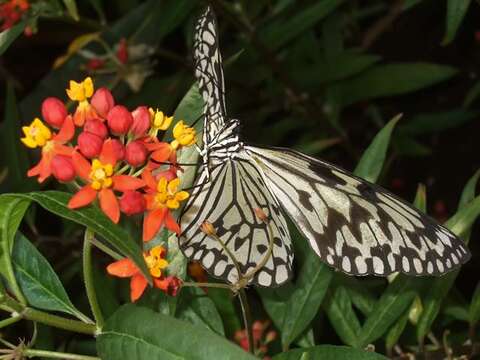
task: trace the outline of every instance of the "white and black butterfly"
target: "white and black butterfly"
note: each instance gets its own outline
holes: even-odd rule
[[[195,29],[194,54],[196,74],[201,94],[205,102],[202,157],[203,161],[190,198],[184,209],[181,219],[182,233],[180,237],[180,248],[189,259],[198,261],[213,276],[235,284],[240,277],[232,261],[219,243],[201,231],[200,226],[206,220],[212,223],[222,241],[235,256],[244,274],[255,267],[267,251],[269,243],[267,226],[255,216],[254,208],[261,208],[269,218],[274,238],[273,252],[267,263],[252,279],[252,283],[263,287],[277,286],[288,280],[292,272],[293,252],[285,216],[289,217],[309,242],[315,253],[326,263],[348,274],[355,275],[373,274],[383,276],[397,271],[411,275],[440,275],[457,267],[468,260],[470,255],[464,243],[448,230],[391,193],[336,166],[289,149],[256,147],[244,144],[238,137],[239,121],[228,119],[225,108],[223,74],[214,13],[208,8],[199,19]]]

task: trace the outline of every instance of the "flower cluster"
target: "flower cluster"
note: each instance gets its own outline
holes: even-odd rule
[[[268,349],[268,345],[276,339],[277,335],[276,331],[272,330],[266,331],[270,325],[270,322],[267,320],[262,322],[257,320],[253,323],[252,328],[252,335],[254,344],[255,354],[256,356],[261,357],[265,360],[271,359],[267,355]],[[245,351],[249,351],[248,340],[248,336],[246,330],[239,330],[234,334],[234,339]]]
[[[70,81],[69,87],[66,91],[68,98],[76,104],[74,111],[69,114],[65,105],[60,99],[51,97],[44,100],[41,111],[43,120],[35,118],[31,124],[22,128],[24,136],[21,140],[27,147],[41,150],[41,158],[38,164],[28,171],[28,176],[37,178],[40,183],[52,176],[62,183],[70,183],[79,189],[72,197],[68,204],[69,208],[76,209],[86,206],[98,200],[100,208],[114,223],[118,223],[122,213],[128,216],[139,214],[144,215],[143,226],[143,238],[145,242],[152,240],[163,226],[179,235],[180,228],[171,212],[179,208],[181,203],[189,197],[188,193],[179,189],[180,181],[176,174],[180,169],[176,161],[178,151],[185,147],[192,146],[196,141],[195,130],[185,125],[183,121],[178,121],[172,129],[173,140],[169,142],[159,141],[159,135],[163,135],[172,126],[173,118],[166,116],[163,112],[141,105],[131,112],[124,106],[116,103],[110,91],[105,88],[100,88],[95,91],[92,79],[88,77],[81,82]],[[136,294],[144,292],[139,290],[146,280],[137,280],[142,276],[137,271],[134,276],[131,267],[129,271]],[[157,287],[169,288],[165,283],[157,282]],[[164,278],[151,274],[157,279]],[[127,259],[122,264],[129,264]],[[158,264],[166,264],[160,260]]]
[[[0,4],[0,30],[2,31],[6,30],[10,28],[20,21],[25,13],[30,9],[30,5],[28,0],[8,0]]]

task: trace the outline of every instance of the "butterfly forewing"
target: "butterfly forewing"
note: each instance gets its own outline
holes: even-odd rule
[[[264,175],[265,181],[277,200],[309,242],[314,250],[322,260],[346,273],[356,275],[375,274],[384,276],[397,271],[413,275],[440,275],[467,261],[470,255],[465,245],[454,234],[394,195],[383,189],[330,164],[288,149],[269,149],[248,146],[246,150],[259,163]]]
[[[195,75],[197,79],[200,93],[205,101],[204,110],[205,117],[204,124],[203,143],[207,144],[211,142],[225,123],[226,113],[224,95],[224,81],[221,57],[218,44],[218,36],[216,30],[216,21],[214,13],[208,7],[198,20],[195,28],[194,47],[194,59]]]
[[[211,180],[206,183],[206,173],[201,171],[197,181],[200,186],[194,190],[181,218],[182,232],[180,239],[180,246],[184,254],[190,259],[199,261],[210,274],[234,284],[240,279],[232,260],[219,242],[201,231],[200,226],[205,221],[211,222],[219,237],[238,262],[242,273],[246,274],[257,266],[267,254],[270,239],[273,239],[273,251],[271,256],[265,265],[252,280],[253,284],[266,287],[280,285],[290,277],[293,258],[292,250],[286,222],[275,200],[267,189],[262,176],[254,163],[245,154],[242,159],[222,164],[211,170]],[[269,219],[271,231],[255,214],[256,207],[262,209]]]

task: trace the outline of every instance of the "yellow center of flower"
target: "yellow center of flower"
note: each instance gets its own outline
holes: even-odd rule
[[[174,127],[173,131],[173,135],[175,140],[171,142],[171,146],[176,150],[180,146],[190,146],[196,143],[196,132],[194,128],[186,126],[183,121],[179,121]]]
[[[110,164],[102,164],[98,159],[94,159],[92,163],[91,172],[90,171],[91,186],[93,189],[98,190],[111,187],[113,182],[111,177],[113,174],[113,166]]]
[[[69,83],[69,89],[66,90],[68,96],[71,100],[76,101],[83,102],[93,95],[94,89],[92,78],[88,77],[82,81],[83,82],[78,83],[72,80]]]
[[[147,254],[144,254],[144,258],[150,273],[153,277],[158,278],[162,276],[162,270],[166,268],[169,264],[167,260],[164,259],[166,252],[165,248],[162,246],[156,246],[149,250]]]
[[[35,118],[32,123],[28,126],[21,127],[25,136],[21,140],[27,147],[32,148],[41,147],[45,146],[52,136],[52,134],[48,127],[38,118]]]
[[[157,193],[155,197],[155,201],[158,207],[167,207],[170,209],[178,209],[180,205],[180,202],[185,200],[189,197],[189,193],[185,191],[178,191],[180,181],[179,177],[168,182],[163,176],[157,184]]]

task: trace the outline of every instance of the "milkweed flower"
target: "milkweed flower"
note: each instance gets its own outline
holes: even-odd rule
[[[25,136],[21,140],[23,144],[30,148],[34,148],[41,147],[41,161],[26,173],[30,177],[38,176],[38,182],[42,183],[44,181],[52,174],[51,162],[55,155],[71,156],[74,149],[64,144],[68,143],[73,138],[75,131],[71,116],[67,116],[61,128],[57,134],[53,133],[39,118],[35,118],[29,126],[22,127],[22,130]]]
[[[196,132],[194,128],[186,126],[183,121],[179,121],[174,127],[173,132],[174,139],[171,143],[172,148],[176,150],[180,146],[190,146],[196,143]]]
[[[79,152],[75,151],[72,156],[73,162],[78,176],[82,178],[87,184],[76,193],[69,201],[68,207],[72,209],[80,208],[90,204],[98,197],[101,209],[114,223],[118,223],[120,216],[120,208],[119,203],[114,191],[124,192],[130,190],[136,190],[144,187],[144,181],[134,177],[115,173],[115,166],[117,162],[117,157],[112,140],[106,140],[102,148],[99,158],[94,159],[91,163],[82,156]]]
[[[180,280],[173,276],[165,276],[164,273],[169,264],[165,257],[167,252],[163,246],[156,246],[143,254],[146,264],[153,279],[153,283],[155,287],[160,289],[171,295],[175,296],[181,284]],[[135,264],[129,258],[125,258],[110,264],[107,268],[107,272],[111,275],[123,278],[131,278],[130,283],[130,297],[132,302],[138,300],[144,292],[147,286],[147,280]]]
[[[157,181],[147,169],[141,174],[147,186],[146,202],[146,206],[148,211],[144,218],[143,229],[143,239],[145,242],[151,240],[163,226],[173,232],[180,234],[180,228],[171,214],[170,210],[178,209],[182,201],[186,200],[189,196],[188,192],[178,190],[180,182],[179,177],[168,181],[166,177],[162,177]]]
[[[170,126],[173,120],[173,116],[169,117],[165,115],[162,111],[156,110],[152,109],[154,108],[149,108],[149,110],[151,117],[151,126],[150,135],[152,138],[156,138],[158,134],[159,131],[166,131]]]
[[[86,120],[92,119],[96,118],[97,115],[94,108],[90,104],[87,99],[93,96],[94,88],[92,78],[88,77],[79,83],[71,80],[69,84],[69,87],[66,91],[69,98],[74,101],[78,101],[78,105],[75,112],[73,117],[75,125],[80,127],[83,126]]]

